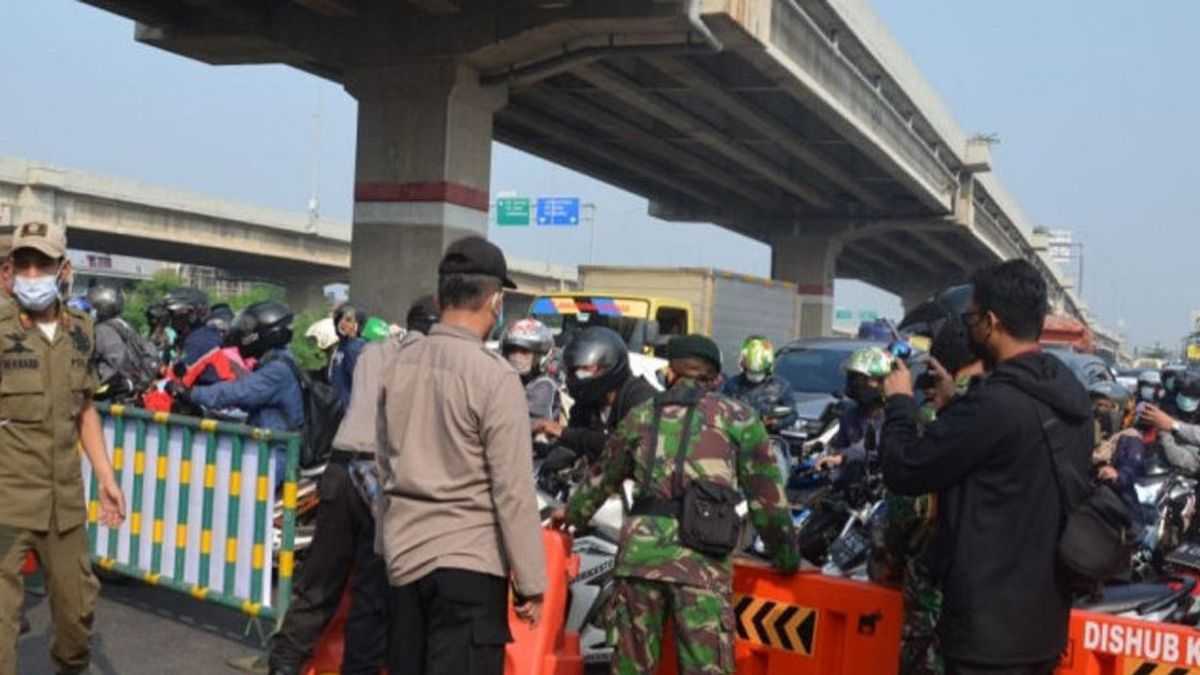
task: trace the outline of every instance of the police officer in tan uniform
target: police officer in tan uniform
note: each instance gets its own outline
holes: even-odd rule
[[[15,308],[0,310],[0,675],[17,675],[16,646],[23,590],[19,569],[27,551],[35,552],[46,578],[54,627],[50,646],[52,663],[57,673],[79,673],[88,666],[94,606],[99,587],[90,565],[79,445],[96,473],[99,489],[99,521],[115,528],[124,520],[125,504],[106,451],[100,418],[90,397],[98,381],[92,369],[93,333],[90,319],[61,302],[61,288],[72,272],[66,257],[66,234],[60,225],[26,222],[13,233],[7,272],[11,279]]]

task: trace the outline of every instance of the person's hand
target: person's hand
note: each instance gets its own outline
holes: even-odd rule
[[[563,431],[563,425],[557,422],[550,420],[538,420],[533,427],[533,434],[541,434],[553,439],[561,438]]]
[[[569,526],[566,509],[562,507],[553,510],[548,517],[548,524],[552,529],[566,531]]]
[[[174,399],[178,401],[185,402],[190,401],[191,393],[191,389],[185,386],[177,380],[169,380],[164,387],[164,391]]]
[[[836,455],[826,455],[821,457],[817,460],[815,468],[819,471],[826,471],[841,466],[844,462],[844,456],[834,454]]]
[[[514,611],[520,619],[527,621],[533,626],[537,626],[541,617],[543,605],[543,600],[541,596],[520,599],[514,606]]]
[[[930,374],[933,378],[934,382],[933,394],[931,399],[935,407],[940,410],[950,403],[959,393],[957,384],[951,374],[935,358],[931,357],[927,361]]]
[[[126,514],[124,497],[120,487],[113,478],[111,478],[99,484],[100,491],[99,498],[100,512],[99,517],[100,523],[109,528],[115,528],[120,526],[124,520]]]
[[[1098,478],[1102,481],[1109,482],[1113,482],[1117,480],[1119,474],[1115,468],[1109,465],[1105,465],[1100,468],[1098,472]]]
[[[1144,408],[1141,414],[1141,420],[1152,425],[1161,431],[1170,431],[1174,428],[1175,420],[1157,406],[1152,404],[1147,404]]]
[[[883,390],[885,399],[897,395],[904,395],[912,397],[914,392],[914,386],[910,370],[903,360],[896,359],[893,371],[886,376],[883,382]]]

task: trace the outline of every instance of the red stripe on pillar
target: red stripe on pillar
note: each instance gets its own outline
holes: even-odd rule
[[[831,296],[835,293],[832,285],[818,284],[800,284],[796,286],[798,294],[805,295],[820,295]]]
[[[414,183],[358,183],[355,188],[355,200],[365,202],[445,202],[485,212],[489,210],[489,196],[487,192],[459,184],[445,181]]]

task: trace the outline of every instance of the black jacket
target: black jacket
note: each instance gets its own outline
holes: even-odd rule
[[[1068,505],[1078,503],[1088,480],[1093,434],[1088,395],[1066,366],[1054,356],[1038,352],[1002,362],[988,380],[946,407],[920,437],[917,428],[917,407],[912,398],[898,395],[888,400],[880,455],[886,487],[903,495],[938,492],[938,529],[926,559],[945,595],[939,630],[946,658],[986,665],[1019,665],[1054,660],[1066,646],[1071,594],[1055,556],[1063,514],[1040,418],[1056,418],[1059,423],[1049,425],[1061,454],[1056,458]]]
[[[606,422],[602,416],[600,407],[576,405],[572,407],[567,427],[562,430],[561,443],[578,453],[594,459],[600,455],[609,434],[633,408],[653,397],[658,391],[644,378],[635,375],[626,380],[620,389],[612,411]]]

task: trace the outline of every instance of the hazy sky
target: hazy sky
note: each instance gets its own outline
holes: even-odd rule
[[[1200,198],[1197,138],[1188,121],[1200,103],[1191,32],[1200,22],[1200,3],[1180,0],[1158,2],[1150,13],[1140,3],[1012,0],[876,0],[875,6],[967,132],[997,133],[1002,143],[994,149],[994,167],[1028,215],[1040,226],[1073,229],[1085,246],[1085,298],[1111,328],[1120,325],[1136,344],[1177,343],[1200,300],[1190,280],[1200,236],[1190,219]],[[318,173],[322,215],[348,221],[351,209],[356,104],[337,86],[280,66],[214,68],[133,42],[131,22],[68,0],[3,0],[3,37],[0,41],[0,152],[258,204],[304,210]],[[498,145],[494,153],[493,188],[535,195],[576,195],[598,205],[595,263],[702,265],[766,275],[770,262],[766,247],[707,225],[670,225],[647,218],[644,200]],[[589,230],[493,230],[492,237],[515,256],[573,263],[588,261],[591,237]],[[858,284],[838,283],[837,304],[896,313],[896,299]],[[314,112],[321,108],[319,152]]]

